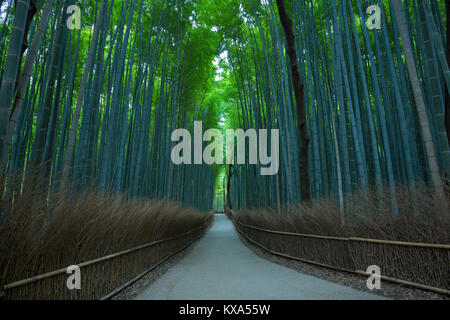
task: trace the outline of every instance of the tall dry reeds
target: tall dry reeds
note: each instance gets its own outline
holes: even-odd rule
[[[6,284],[132,248],[154,241],[180,235],[205,224],[211,215],[188,208],[180,208],[176,204],[162,201],[138,200],[127,201],[126,196],[120,197],[104,196],[92,190],[75,195],[67,189],[52,192],[51,199],[42,190],[46,188],[44,183],[40,185],[24,185],[21,193],[9,192],[2,200],[0,207],[0,282],[1,288]],[[202,233],[202,228],[186,236],[152,246],[129,254],[87,267],[82,269],[82,290],[69,291],[66,286],[66,281],[69,275],[65,274],[6,291],[6,299],[95,299],[101,297],[155,264],[165,257],[180,249]]]
[[[387,204],[390,203],[389,191],[384,192],[382,201],[376,193],[362,192],[347,199],[344,226],[340,222],[339,208],[334,201],[326,200],[315,201],[310,205],[292,206],[281,212],[269,209],[253,209],[234,212],[232,218],[242,223],[263,229],[304,234],[347,238],[354,237],[418,243],[449,244],[450,214],[447,210],[449,203],[435,196],[425,188],[412,190],[398,187],[397,199],[398,214],[394,215]],[[369,265],[379,265],[383,275],[446,289],[450,289],[450,250],[402,246],[306,237],[275,234],[239,225],[239,230],[261,245],[271,250],[306,260],[348,270],[366,270]]]

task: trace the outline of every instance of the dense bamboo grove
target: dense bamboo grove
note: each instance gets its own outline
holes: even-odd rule
[[[311,142],[308,150],[309,162],[310,191],[313,199],[335,198],[338,205],[343,205],[345,197],[362,190],[373,191],[381,196],[386,188],[390,190],[389,203],[393,213],[398,212],[396,201],[398,185],[405,185],[411,187],[411,203],[414,210],[414,191],[419,184],[431,185],[437,192],[443,192],[443,182],[448,175],[450,156],[448,140],[444,119],[445,109],[445,96],[449,89],[449,71],[445,53],[445,23],[446,19],[444,1],[359,1],[293,1],[289,6],[294,28],[298,63],[304,88],[308,130]],[[285,50],[285,34],[278,18],[275,1],[269,1],[267,5],[253,8],[243,31],[245,43],[236,42],[229,48],[239,94],[240,121],[243,127],[280,128],[280,174],[275,177],[260,177],[252,166],[237,166],[231,179],[231,205],[235,208],[277,206],[301,201],[300,192],[302,181],[298,163],[302,140],[299,133],[289,60]],[[365,22],[371,16],[365,12],[369,4],[377,4],[381,9],[381,30],[369,30]]]
[[[209,227],[217,169],[208,165],[177,166],[170,161],[172,131],[179,127],[191,127],[194,120],[202,120],[206,129],[216,116],[200,102],[210,75],[215,72],[212,64],[203,62],[214,60],[215,50],[201,44],[208,29],[193,27],[189,20],[192,9],[187,1],[139,1],[12,0],[0,2],[2,26],[0,34],[1,65],[0,110],[0,283],[2,299],[99,299],[189,245]],[[61,285],[66,273],[4,292],[4,285],[34,276],[122,252],[128,253],[83,267],[83,290],[74,292]],[[80,7],[80,20],[73,20],[74,4]]]
[[[156,241],[160,244],[84,269],[85,289],[79,294],[70,293],[60,282],[65,274],[7,292],[5,298],[100,298],[193,242],[208,228],[213,208],[225,212],[252,241],[285,254],[334,267],[365,270],[367,264],[380,264],[382,274],[448,289],[448,252],[440,250],[449,242],[450,209],[450,72],[449,5],[443,0],[0,0],[0,253],[0,292],[9,283]],[[229,163],[200,164],[209,143],[202,132],[216,128],[223,136],[227,129],[267,129],[269,144],[264,152],[276,147],[271,129],[279,129],[279,171],[273,175],[261,175],[262,164],[250,164],[253,149],[246,147],[245,164]],[[182,154],[191,153],[195,164],[173,162],[174,131],[181,127],[195,136],[195,122],[202,122],[201,143],[191,142]],[[421,250],[379,244],[349,245],[328,236],[359,237],[439,244],[437,250]],[[296,240],[282,231],[302,233]]]
[[[381,1],[344,0],[306,1],[244,1],[228,0],[219,5],[201,0],[115,1],[35,0],[1,1],[1,58],[0,153],[4,194],[20,193],[22,184],[44,179],[48,182],[44,192],[50,195],[61,185],[70,184],[76,193],[94,187],[104,194],[126,194],[129,199],[138,198],[165,199],[206,210],[225,201],[234,208],[257,207],[275,208],[308,200],[334,199],[343,212],[345,199],[360,191],[372,191],[396,214],[398,186],[409,186],[412,209],[416,187],[426,184],[442,195],[450,164],[449,142],[445,121],[450,81],[445,0]],[[174,165],[170,160],[172,131],[178,127],[192,131],[194,121],[203,121],[203,128],[280,129],[280,170],[276,176],[260,176],[258,165]],[[68,8],[75,3],[81,7],[81,29],[68,29]],[[290,45],[278,7],[285,4],[286,16],[292,20],[294,48]],[[380,7],[380,29],[369,29],[366,23],[372,14],[367,8],[373,4]],[[292,77],[293,64],[298,66],[300,81]],[[297,96],[294,88],[302,88],[302,98]],[[298,106],[304,102],[305,113]]]
[[[82,7],[81,28],[72,30],[67,27],[68,9],[75,1],[32,1],[39,9],[31,23],[29,35],[18,32],[25,22],[30,1],[2,1],[2,73],[0,127],[1,162],[3,177],[7,178],[8,192],[21,192],[16,180],[31,183],[35,179],[47,179],[49,194],[62,183],[72,184],[75,191],[80,192],[89,187],[96,187],[106,194],[117,195],[126,192],[129,199],[143,197],[176,201],[184,205],[207,210],[212,207],[215,172],[213,167],[201,165],[191,166],[175,166],[170,160],[170,135],[175,127],[189,127],[193,120],[206,120],[208,113],[199,101],[202,88],[202,72],[206,74],[211,65],[197,65],[198,56],[192,54],[192,48],[198,46],[205,33],[205,29],[193,28],[188,19],[191,9],[186,1],[76,1]],[[25,55],[18,60],[23,41],[28,37],[30,45]],[[215,54],[210,50],[203,53],[212,60]],[[196,70],[199,81],[188,75]],[[22,71],[15,77],[22,64]],[[202,181],[201,191],[198,182]]]

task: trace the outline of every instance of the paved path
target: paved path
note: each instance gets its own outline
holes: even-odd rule
[[[203,237],[193,245],[190,252],[164,275],[142,293],[137,299],[143,300],[273,300],[328,299],[381,299],[381,297],[330,282],[308,275],[302,274],[286,267],[272,263],[256,255],[240,241],[230,220],[224,215],[215,215],[213,225]]]

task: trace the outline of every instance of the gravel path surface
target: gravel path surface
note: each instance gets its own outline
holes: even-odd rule
[[[208,300],[270,300],[333,299],[387,299],[383,297],[298,272],[284,266],[273,263],[255,254],[240,240],[230,220],[224,215],[215,215],[213,225],[203,238],[193,245],[186,255],[142,293],[137,296],[137,300],[170,300],[174,299],[185,300],[203,299]]]
[[[172,268],[187,255],[191,252],[193,245],[192,245],[167,260],[150,272],[128,287],[121,291],[110,300],[131,300],[135,299],[147,289],[151,285],[158,279],[168,272]]]

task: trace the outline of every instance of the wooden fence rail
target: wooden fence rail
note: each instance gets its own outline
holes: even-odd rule
[[[233,210],[226,210],[239,234],[252,243],[269,253],[286,258],[311,264],[318,266],[364,276],[372,276],[360,269],[368,261],[374,262],[380,260],[381,264],[390,275],[383,274],[379,277],[383,280],[445,295],[450,295],[448,288],[437,287],[426,283],[418,283],[417,281],[437,280],[434,282],[448,287],[450,245],[442,244],[419,243],[352,237],[339,237],[297,233],[266,229],[250,225],[237,220]],[[416,281],[411,281],[391,276],[397,273],[403,274],[399,270],[405,271],[408,277]],[[415,264],[408,264],[415,261]],[[424,250],[428,250],[425,255]]]
[[[189,236],[197,231],[202,229],[206,230],[207,226],[211,223],[213,217],[212,215],[200,226],[192,229],[182,234],[171,237],[161,239],[154,241],[132,248],[98,258],[76,264],[80,269],[129,254],[160,244],[166,243]],[[46,279],[67,273],[67,267],[65,267],[42,274],[3,285],[2,290],[0,293],[0,297],[5,296],[7,291],[16,288],[28,285]],[[103,299],[111,297],[128,286],[153,269],[172,256],[186,248],[196,240],[201,237],[202,233],[180,249],[175,252],[168,255],[134,278],[118,288],[119,290],[115,289],[113,292],[103,296]]]
[[[296,233],[279,231],[266,229],[246,224],[241,222],[237,220],[233,220],[238,224],[252,229],[274,234],[302,237],[319,239],[323,239],[343,241],[350,241],[371,243],[386,244],[391,245],[413,247],[431,248],[440,249],[450,249],[450,245],[442,244],[419,243],[415,242],[407,242],[386,240],[365,238],[353,237],[341,237],[327,236],[308,234]]]

